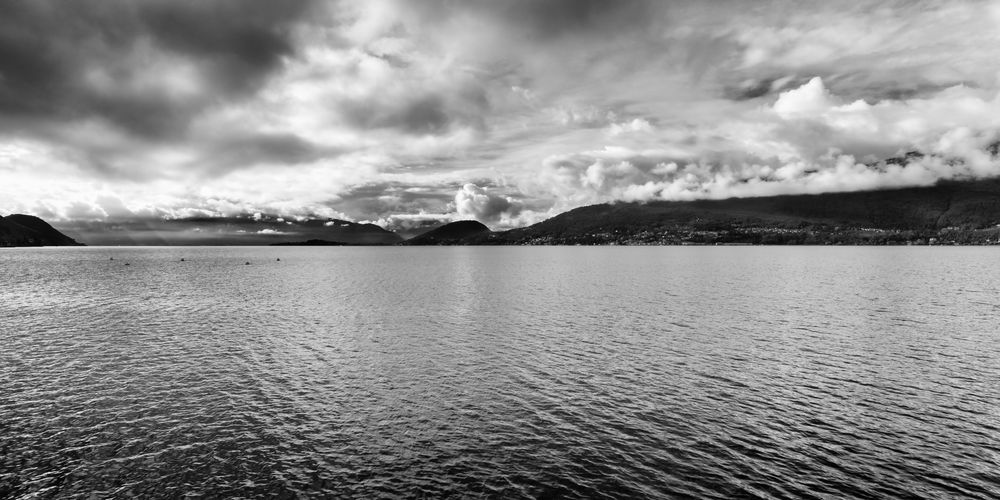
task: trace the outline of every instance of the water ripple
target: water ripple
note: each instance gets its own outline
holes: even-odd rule
[[[0,498],[152,497],[341,498],[479,497],[660,498],[1000,498],[1000,341],[995,326],[1000,284],[989,249],[663,248],[77,248],[2,250],[0,260]]]

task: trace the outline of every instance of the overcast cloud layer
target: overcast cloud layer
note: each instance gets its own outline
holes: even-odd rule
[[[90,1],[0,0],[0,214],[27,212],[55,221],[112,221],[267,213],[295,217],[336,217],[413,230],[445,219],[475,218],[497,228],[528,224],[577,206],[613,200],[685,199],[851,190],[932,183],[940,179],[1000,174],[999,162],[984,151],[1000,131],[1000,1],[945,1],[375,0],[341,2],[180,0],[160,1]],[[914,149],[930,154],[903,165],[878,164],[878,160]]]

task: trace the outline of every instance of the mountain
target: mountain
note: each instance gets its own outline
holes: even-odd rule
[[[473,220],[463,220],[449,223],[417,236],[406,241],[404,244],[409,245],[446,245],[472,243],[477,243],[491,233],[490,229],[480,222]]]
[[[283,243],[304,243],[310,240],[319,240],[337,244],[364,245],[394,244],[404,240],[400,236],[379,226],[329,218],[303,219],[266,214],[247,214],[230,217],[194,217],[171,219],[152,218],[110,222],[77,222],[73,228],[74,233],[86,238],[92,245],[269,245]]]
[[[0,217],[0,246],[4,247],[25,246],[78,246],[83,245],[63,234],[41,219],[33,216],[20,214],[13,214],[6,217]]]
[[[339,242],[315,239],[311,239],[306,241],[287,242],[277,243],[273,243],[272,246],[347,246],[351,244]]]
[[[269,220],[255,221],[254,228],[263,227],[256,230],[256,235],[265,236],[263,243],[286,243],[297,245],[387,245],[402,242],[402,237],[377,225],[369,223],[358,223],[337,219],[320,220],[316,219],[302,221],[287,221],[281,222]],[[258,244],[262,241],[257,241],[253,244]]]
[[[304,220],[286,219],[279,216],[264,215],[257,217],[232,217],[222,218],[212,217],[181,219],[169,221],[169,225],[175,229],[184,229],[188,239],[184,244],[238,244],[242,245],[281,244],[315,244],[320,241],[330,244],[357,245],[380,245],[393,244],[403,241],[401,237],[374,224],[366,224],[337,219],[308,219]],[[192,236],[192,232],[199,234],[203,240]]]
[[[459,244],[697,244],[739,243],[744,244],[884,244],[939,243],[979,244],[1000,242],[1000,179],[941,182],[933,186],[872,191],[670,202],[610,203],[577,208],[531,226],[502,232],[474,235],[458,240]]]
[[[407,245],[680,244],[1000,244],[1000,178],[941,182],[931,186],[870,191],[674,202],[610,203],[580,207],[527,227],[494,233],[480,222],[468,220],[449,223],[403,242]],[[115,231],[93,232],[105,239],[87,240],[95,244],[248,245],[275,244],[298,245],[378,245],[402,243],[402,237],[373,224],[362,224],[336,219],[287,220],[282,217],[256,214],[238,217],[139,221],[115,224]],[[80,245],[37,217],[25,215],[0,216],[0,246]],[[73,234],[89,235],[85,226],[76,227]]]

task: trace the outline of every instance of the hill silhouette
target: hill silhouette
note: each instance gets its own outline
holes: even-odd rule
[[[473,220],[463,220],[449,223],[407,240],[404,244],[409,245],[445,245],[478,243],[483,237],[491,233],[490,229],[480,222]]]
[[[349,246],[349,243],[316,239],[309,239],[311,240],[303,241],[290,242],[274,243],[270,246]]]
[[[338,219],[323,220],[313,219],[295,223],[294,230],[297,236],[304,235],[310,237],[303,241],[297,239],[280,242],[295,244],[322,241],[328,244],[365,245],[383,245],[394,244],[403,240],[400,236],[377,225],[369,223],[359,223]],[[276,229],[283,230],[291,226],[284,226],[276,225]]]
[[[82,244],[60,232],[43,220],[35,216],[19,214],[13,214],[5,217],[0,217],[0,246],[12,247],[17,246],[81,246]]]
[[[193,240],[197,244],[227,244],[272,245],[277,244],[300,245],[383,245],[394,244],[403,240],[400,236],[377,225],[369,223],[359,223],[338,219],[310,219],[292,222],[276,215],[271,215],[256,219],[241,217],[211,217],[179,219],[170,221],[170,225],[176,228],[186,228],[199,227],[204,235],[204,240]],[[221,232],[224,236],[216,236]]]

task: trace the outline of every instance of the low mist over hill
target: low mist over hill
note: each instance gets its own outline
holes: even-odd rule
[[[942,182],[934,186],[876,191],[675,202],[619,203],[594,205],[575,209],[529,227],[491,234],[487,239],[470,240],[469,243],[515,244],[672,244],[695,243],[806,244],[841,243],[845,244],[954,242],[959,243],[992,243],[997,241],[1000,221],[1000,179]]]

